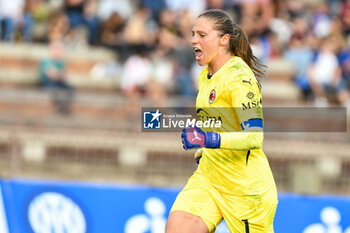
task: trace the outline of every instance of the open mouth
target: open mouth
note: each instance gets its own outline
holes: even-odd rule
[[[196,48],[193,48],[194,51],[196,56],[196,60],[200,59],[203,55],[203,53],[200,49]]]

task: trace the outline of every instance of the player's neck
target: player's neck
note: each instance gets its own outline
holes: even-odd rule
[[[228,54],[226,54],[222,56],[217,56],[213,61],[208,64],[208,69],[209,75],[213,75],[223,66],[232,58],[232,55]]]

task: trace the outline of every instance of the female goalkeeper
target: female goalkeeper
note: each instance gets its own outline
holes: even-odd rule
[[[253,232],[269,233],[273,232],[273,221],[278,200],[274,179],[270,169],[268,161],[262,149],[263,139],[263,118],[261,104],[260,84],[255,76],[262,76],[262,71],[256,66],[260,64],[252,53],[248,40],[239,26],[233,22],[232,18],[222,10],[207,10],[198,16],[192,30],[193,37],[191,42],[199,65],[207,65],[202,71],[199,77],[199,90],[196,101],[196,108],[199,119],[214,119],[221,122],[221,128],[200,129],[196,127],[183,129],[182,140],[185,149],[198,149],[195,156],[199,164],[197,169],[184,188],[178,195],[170,213],[166,227],[166,233],[213,233],[220,222],[225,219],[231,233]]]

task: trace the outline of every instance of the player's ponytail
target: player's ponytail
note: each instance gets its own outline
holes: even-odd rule
[[[252,49],[251,48],[247,37],[239,25],[235,24],[234,25],[234,32],[233,36],[230,37],[230,49],[233,55],[237,56],[242,58],[252,70],[257,77],[263,77],[264,75],[264,71],[257,67],[260,66],[264,66],[259,62],[257,57],[253,55]]]
[[[203,17],[210,18],[214,23],[215,30],[219,31],[222,36],[226,34],[230,34],[230,39],[229,48],[232,55],[237,56],[243,59],[246,63],[252,70],[257,77],[263,77],[265,72],[258,67],[263,65],[259,62],[257,57],[254,56],[247,37],[239,25],[233,22],[233,20],[225,11],[218,9],[211,9],[204,12],[198,16],[198,18]]]

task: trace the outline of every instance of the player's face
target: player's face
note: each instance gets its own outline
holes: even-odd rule
[[[219,38],[218,31],[214,30],[214,25],[213,21],[205,17],[201,17],[196,20],[194,25],[192,29],[192,38],[191,42],[193,46],[194,52],[195,50],[196,59],[199,65],[203,66],[203,65],[211,63],[218,53],[219,43]]]

